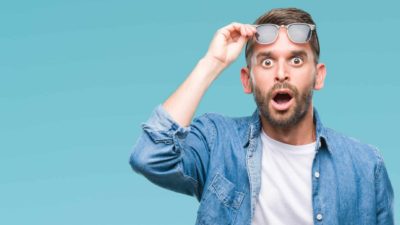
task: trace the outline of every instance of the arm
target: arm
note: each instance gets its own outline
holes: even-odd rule
[[[168,189],[185,194],[195,196],[200,200],[206,176],[205,176],[209,159],[208,155],[214,140],[213,139],[215,128],[206,115],[205,115],[194,120],[190,127],[182,127],[174,121],[161,105],[155,109],[147,122],[142,125],[143,130],[133,149],[130,159],[130,163],[134,171],[142,174],[149,180],[155,184]]]
[[[215,35],[211,43],[207,53],[198,63],[190,75],[178,89],[165,101],[163,105],[166,111],[182,126],[188,126],[202,97],[213,81],[217,78],[219,74],[237,58],[246,42],[256,31],[254,26],[235,23],[229,25],[218,30]]]
[[[191,122],[192,118],[199,103],[206,90],[224,69],[237,58],[248,38],[254,34],[255,30],[251,25],[233,23],[219,30],[215,35],[206,54],[199,62],[186,80],[163,104],[157,107],[148,121],[142,125],[143,131],[135,145],[130,160],[130,164],[135,171],[140,173],[157,185],[179,192],[195,196],[200,200],[206,177],[209,158],[209,154],[212,148],[216,131],[216,127],[207,114]]]
[[[394,196],[392,186],[384,164],[383,160],[381,156],[379,156],[379,160],[375,174],[376,181],[375,182],[376,190],[377,218],[377,225],[394,225],[393,204]]]

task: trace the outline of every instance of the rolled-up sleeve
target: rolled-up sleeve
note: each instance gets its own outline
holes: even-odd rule
[[[182,127],[165,111],[162,105],[158,105],[146,123],[142,124],[142,131],[134,147],[130,159],[130,163],[134,171],[144,175],[148,179],[152,182],[162,187],[178,192],[195,196],[200,200],[205,180],[210,153],[214,141],[215,127],[206,113],[195,119],[189,127]]]

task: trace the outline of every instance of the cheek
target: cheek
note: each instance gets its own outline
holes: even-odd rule
[[[297,84],[300,86],[304,86],[308,87],[313,84],[316,77],[316,70],[312,68],[309,68],[305,67],[303,68],[297,68],[292,70],[291,73],[291,80],[292,82]]]
[[[311,74],[315,74],[316,70],[315,66],[313,66],[307,63],[307,64],[304,65],[299,67],[290,67],[289,72],[293,75],[297,74],[297,76],[307,77],[311,75]]]
[[[250,74],[251,78],[255,84],[262,84],[263,88],[264,87],[269,84],[273,84],[274,76],[274,72],[273,74],[272,70],[265,70],[257,68],[255,68],[251,70]]]
[[[274,83],[273,82],[268,80],[264,78],[261,78],[256,76],[254,80],[252,80],[252,86],[253,90],[257,88],[258,89],[264,94],[265,94],[269,91],[270,91]]]

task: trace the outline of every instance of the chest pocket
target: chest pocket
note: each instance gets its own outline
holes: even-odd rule
[[[202,225],[225,225],[232,224],[235,220],[238,211],[244,198],[245,194],[242,192],[237,191],[235,185],[230,181],[221,175],[217,173],[208,187],[205,192],[200,203],[200,207],[198,211],[197,224]]]

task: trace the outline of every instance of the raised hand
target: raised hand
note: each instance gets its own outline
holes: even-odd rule
[[[216,60],[224,65],[224,67],[228,66],[231,63],[238,57],[241,51],[247,40],[255,34],[256,30],[254,25],[237,23],[232,23],[220,29],[216,32],[207,52],[205,58]]]

